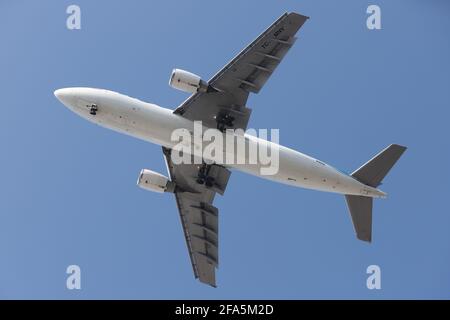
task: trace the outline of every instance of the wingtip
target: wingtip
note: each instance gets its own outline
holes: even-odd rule
[[[309,19],[310,19],[310,17],[305,15],[303,15],[297,12],[292,11],[290,12],[286,12],[285,15],[290,16],[295,16],[306,19],[306,20]]]
[[[408,149],[408,148],[409,147],[398,144],[392,144],[392,146],[396,147],[403,150],[404,151]]]

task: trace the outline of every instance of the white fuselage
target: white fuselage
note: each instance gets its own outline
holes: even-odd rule
[[[107,90],[88,88],[68,88],[55,91],[57,98],[70,109],[82,117],[101,126],[153,143],[169,148],[173,148],[180,142],[172,140],[172,133],[177,129],[184,128],[190,132],[194,131],[194,122],[176,114],[171,110],[114,92]],[[278,170],[273,174],[261,174],[261,168],[266,166],[260,163],[249,164],[248,159],[241,159],[238,163],[225,163],[227,167],[235,169],[270,180],[294,186],[349,195],[361,195],[371,197],[385,197],[385,193],[375,188],[366,185],[328,165],[323,162],[289,148],[280,145],[276,145],[278,149]],[[256,148],[274,144],[271,142],[251,135],[243,134],[246,143]],[[92,115],[88,106],[95,104],[98,108],[96,114]]]

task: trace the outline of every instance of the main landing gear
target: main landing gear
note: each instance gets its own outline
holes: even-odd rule
[[[210,176],[208,176],[211,166],[206,164],[207,163],[203,163],[201,167],[199,168],[197,180],[196,180],[198,184],[205,184],[206,187],[212,187],[214,184],[214,178]]]
[[[235,118],[229,114],[225,113],[219,113],[215,118],[217,125],[217,129],[223,132],[225,131],[227,127],[231,128],[233,127]]]

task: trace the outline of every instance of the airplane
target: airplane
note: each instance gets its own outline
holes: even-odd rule
[[[180,163],[173,161],[173,154],[179,141],[173,141],[171,134],[176,130],[185,129],[192,135],[196,121],[201,121],[201,130],[212,130],[221,135],[227,135],[232,128],[246,130],[251,112],[246,105],[250,93],[258,93],[296,41],[296,33],[310,17],[288,11],[279,18],[208,81],[192,73],[174,68],[168,83],[174,88],[192,94],[174,110],[168,109],[108,90],[79,87],[59,89],[53,93],[66,107],[80,116],[96,124],[161,146],[167,167],[168,176],[146,169],[140,172],[137,185],[147,190],[161,193],[166,192],[174,194],[194,274],[201,282],[216,288],[216,269],[219,264],[218,209],[212,204],[216,193],[223,195],[232,170],[237,170],[277,182],[297,187],[337,193],[345,196],[357,239],[368,242],[372,241],[372,206],[374,198],[384,198],[388,195],[378,188],[385,176],[407,148],[397,144],[390,145],[349,175],[344,173],[321,161],[302,153],[247,133],[231,133],[240,137],[248,146],[259,147],[270,145],[278,147],[278,171],[269,175],[261,173],[262,163],[218,163],[204,160],[191,163]],[[195,150],[190,153],[184,150],[192,160]]]

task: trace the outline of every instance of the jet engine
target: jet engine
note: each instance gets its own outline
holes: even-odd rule
[[[193,93],[200,92],[204,92],[208,91],[208,84],[204,81],[198,76],[192,73],[179,69],[173,69],[169,82],[169,85],[174,88],[186,92]]]
[[[148,191],[151,191],[159,193],[168,192],[173,192],[174,188],[174,183],[172,182],[165,176],[156,172],[146,169],[142,169],[139,176],[137,183],[138,186]]]

